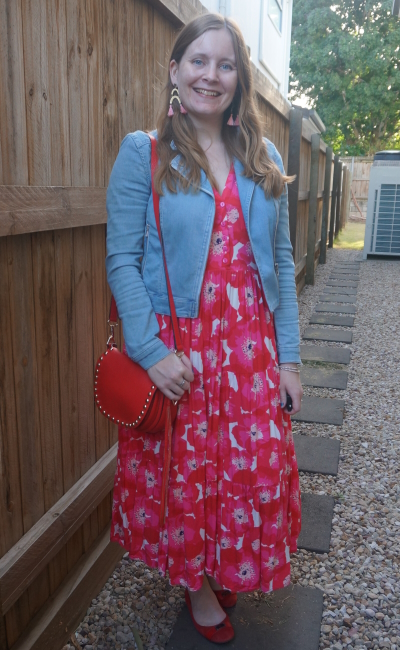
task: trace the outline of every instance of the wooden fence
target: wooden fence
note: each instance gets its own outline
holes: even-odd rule
[[[178,27],[205,10],[197,0],[0,0],[0,328],[3,342],[0,355],[0,434],[1,438],[0,519],[0,647],[9,650],[61,648],[123,553],[119,546],[109,543],[112,481],[115,468],[117,432],[95,409],[92,388],[94,362],[106,344],[106,317],[109,294],[105,274],[105,189],[122,137],[131,130],[152,128],[168,55]],[[315,264],[325,259],[331,196],[331,151],[261,73],[254,68],[256,88],[267,134],[280,150],[289,173],[298,174],[289,191],[291,211],[290,222],[299,292],[306,281],[313,283]]]
[[[351,195],[349,213],[349,219],[355,221],[366,221],[370,172],[373,161],[373,157],[346,157],[342,159],[352,171]]]

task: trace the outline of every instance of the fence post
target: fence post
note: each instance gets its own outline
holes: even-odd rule
[[[342,183],[342,179],[343,163],[339,162],[338,182],[337,187],[336,215],[335,226],[335,239],[338,235],[341,227],[340,221],[341,213]]]
[[[306,270],[305,283],[314,285],[315,259],[316,224],[318,205],[319,168],[320,134],[315,133],[311,135],[311,153],[310,176],[310,185],[309,204],[308,221],[307,244]]]
[[[287,172],[289,176],[295,176],[295,180],[288,185],[288,199],[289,219],[290,237],[293,250],[293,257],[295,260],[296,246],[297,216],[299,188],[300,162],[302,131],[302,125],[303,113],[301,109],[297,108],[292,108],[290,112],[289,121],[289,139],[288,162],[288,168]]]
[[[339,169],[339,156],[335,154],[334,159],[334,169],[332,189],[332,193],[331,208],[330,216],[329,239],[329,248],[333,248],[333,243],[335,223],[336,206],[337,196],[338,177]]]
[[[322,264],[326,264],[326,252],[327,242],[328,222],[329,202],[331,187],[331,171],[333,152],[331,147],[327,147],[326,150],[325,171],[324,186],[323,211],[322,212],[321,237],[320,257],[318,261]]]

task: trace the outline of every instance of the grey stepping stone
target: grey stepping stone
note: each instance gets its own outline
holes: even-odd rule
[[[343,313],[344,314],[356,314],[356,306],[340,303],[336,303],[321,302],[316,305],[315,310],[317,312]]]
[[[358,281],[350,280],[332,280],[328,279],[327,282],[327,286],[338,287],[350,287],[357,288],[358,286]]]
[[[316,473],[336,476],[338,472],[339,457],[340,449],[340,443],[338,440],[313,436],[293,434],[298,468],[301,471],[309,473]]]
[[[348,376],[348,372],[341,370],[335,370],[324,368],[306,366],[302,366],[300,373],[301,381],[303,385],[308,386],[324,388],[329,388],[341,390],[345,390],[347,386]]]
[[[330,549],[330,542],[334,504],[334,498],[327,495],[318,495],[310,493],[301,493],[302,520],[302,527],[298,542],[298,547],[307,550],[319,553],[328,553]]]
[[[355,318],[351,316],[339,316],[332,314],[313,314],[309,321],[311,325],[312,324],[329,325],[336,326],[349,327],[353,327],[354,325]]]
[[[344,330],[339,330],[324,328],[316,328],[308,327],[305,331],[303,335],[303,340],[316,340],[332,342],[352,343],[352,333],[348,331]]]
[[[317,423],[330,424],[340,426],[343,424],[343,416],[345,405],[345,400],[327,398],[311,397],[307,396],[302,398],[302,406],[301,411],[292,416],[292,419],[300,422]]]
[[[339,294],[346,295],[357,295],[357,288],[353,287],[338,287],[326,286],[324,289],[324,294],[341,293]]]
[[[300,354],[302,361],[312,361],[325,363],[350,364],[350,350],[345,348],[311,345],[300,345]]]
[[[353,280],[359,280],[359,275],[356,273],[351,272],[345,273],[334,272],[330,275],[330,279],[334,279]]]
[[[360,262],[352,262],[354,263],[346,262],[342,262],[344,263],[339,263],[335,265],[334,269],[341,268],[360,268],[361,264]]]
[[[357,299],[356,296],[346,295],[339,293],[335,293],[329,294],[331,293],[327,294],[322,294],[319,299],[322,302],[329,302],[348,303],[355,304]]]
[[[246,598],[244,594],[238,594],[237,606],[228,610],[230,619],[235,631],[235,638],[222,647],[235,650],[318,650],[320,636],[323,605],[323,592],[319,589],[291,584],[287,587],[268,594],[267,599],[260,601]],[[214,650],[217,645],[208,641],[195,630],[186,605],[181,611],[176,622],[171,636],[166,646],[167,650]]]

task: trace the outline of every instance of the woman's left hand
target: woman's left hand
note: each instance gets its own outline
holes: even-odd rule
[[[286,405],[287,399],[287,394],[291,395],[293,407],[290,412],[284,407],[285,412],[293,415],[301,410],[301,401],[303,394],[303,390],[300,379],[300,375],[298,373],[282,370],[280,370],[280,393],[281,405]],[[283,365],[296,369],[298,368],[297,364],[286,363]]]

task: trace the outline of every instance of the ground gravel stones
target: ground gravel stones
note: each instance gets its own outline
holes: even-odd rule
[[[302,491],[333,495],[335,502],[331,547],[329,554],[320,555],[302,550],[292,557],[292,580],[303,586],[314,586],[324,592],[324,608],[319,649],[343,650],[347,648],[400,650],[400,397],[399,375],[400,363],[400,261],[369,260],[361,264],[356,306],[357,310],[352,345],[310,341],[314,345],[348,347],[352,351],[350,366],[337,366],[350,372],[346,391],[305,387],[305,395],[344,399],[346,403],[343,427],[293,422],[293,431],[298,434],[337,438],[341,443],[338,477],[304,474],[300,476]],[[84,648],[88,650],[136,650],[133,628],[138,630],[145,649],[163,650],[184,601],[184,589],[170,586],[167,581],[141,563],[124,557],[96,599],[92,601],[85,617],[75,634],[74,644],[66,645],[64,649]],[[329,250],[327,265],[317,267],[315,286],[306,286],[299,298],[301,333],[306,328],[332,271],[338,264],[361,259],[359,251]],[[259,591],[245,597],[256,601],[271,598]]]

